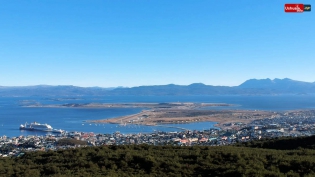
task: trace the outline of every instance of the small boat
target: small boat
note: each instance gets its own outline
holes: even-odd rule
[[[53,129],[52,132],[55,133],[63,133],[64,131],[65,130],[57,129]]]

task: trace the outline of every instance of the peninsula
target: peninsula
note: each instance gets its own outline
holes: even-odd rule
[[[92,120],[88,122],[97,123],[109,123],[125,125],[128,124],[133,124],[150,125],[150,126],[162,124],[179,124],[197,122],[204,122],[206,121],[217,122],[216,126],[223,129],[228,127],[223,125],[230,124],[228,123],[235,125],[227,128],[238,128],[251,122],[254,120],[261,119],[268,117],[275,117],[280,113],[266,111],[246,110],[235,110],[229,109],[219,110],[214,108],[225,107],[238,106],[224,103],[181,103],[177,102],[173,103],[136,103],[114,104],[102,104],[98,103],[84,104],[69,104],[59,105],[62,107],[97,108],[145,108],[148,110],[143,110],[139,113],[115,118],[99,120]],[[206,109],[212,107],[214,109]]]
[[[98,123],[109,123],[125,125],[128,124],[154,125],[163,124],[179,124],[197,122],[204,122],[206,121],[217,122],[216,126],[222,129],[229,128],[236,128],[249,123],[254,120],[261,119],[268,117],[274,117],[279,114],[275,112],[262,111],[248,110],[204,110],[190,109],[186,109],[164,108],[166,109],[148,110],[144,110],[137,114],[108,119],[98,120],[93,120],[89,122]],[[225,124],[230,124],[234,126],[225,127]]]

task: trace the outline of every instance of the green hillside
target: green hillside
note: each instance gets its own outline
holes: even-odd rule
[[[315,176],[315,150],[310,149],[286,150],[279,150],[229,146],[219,147],[199,146],[189,147],[137,145],[135,146],[110,146],[79,148],[60,151],[38,152],[26,153],[23,157],[7,158],[0,158],[0,176],[27,176],[31,177],[40,176],[114,176],[120,177],[125,176],[211,176],[280,176]]]

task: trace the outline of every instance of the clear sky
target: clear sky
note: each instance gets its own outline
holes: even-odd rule
[[[105,87],[176,84],[185,85],[193,83],[204,83],[208,85],[222,85],[231,86],[238,85],[248,79],[255,78],[287,78],[311,82],[315,82],[315,11],[300,13],[284,13],[284,4],[293,1],[271,0],[265,1],[231,0],[227,1],[205,0],[93,0],[38,0],[34,1],[0,0],[0,86],[19,86],[44,84],[56,85],[97,86]],[[315,6],[314,1],[300,1],[298,2]]]

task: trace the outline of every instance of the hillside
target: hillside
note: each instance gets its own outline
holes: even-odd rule
[[[56,176],[60,177],[73,176],[138,176],[168,176],[172,177],[179,176],[254,176],[315,176],[315,150],[309,149],[279,150],[229,146],[214,147],[206,146],[181,147],[179,146],[165,146],[131,145],[129,146],[112,146],[90,147],[55,151],[26,153],[24,156],[13,158],[0,158],[0,176],[23,176],[27,177],[48,176]]]

